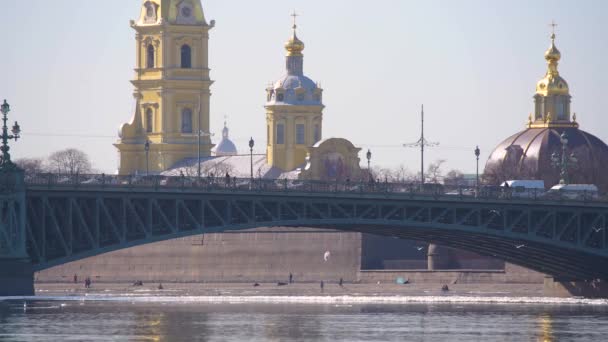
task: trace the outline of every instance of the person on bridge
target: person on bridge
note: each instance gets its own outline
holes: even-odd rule
[[[321,281],[320,283],[320,287],[322,294],[324,290],[324,281]]]
[[[293,282],[293,274],[291,273],[289,273],[289,284],[292,284]]]
[[[226,177],[225,175],[226,183],[226,187],[230,186],[230,182],[231,178],[228,172],[226,172]]]
[[[78,283],[78,279],[77,274],[74,274],[73,280],[74,284],[77,284]]]

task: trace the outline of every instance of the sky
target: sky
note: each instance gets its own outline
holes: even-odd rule
[[[372,150],[372,166],[393,167],[403,165],[415,173],[420,167],[419,150],[401,145],[417,141],[420,135],[420,105],[425,104],[425,138],[440,145],[427,150],[426,161],[446,160],[445,168],[475,173],[475,145],[480,146],[482,167],[493,148],[507,137],[523,129],[533,105],[534,86],[547,70],[543,54],[549,45],[552,19],[558,24],[556,44],[562,54],[559,71],[570,85],[573,109],[583,129],[608,142],[606,59],[608,55],[607,23],[608,1],[526,0],[496,1],[468,0],[450,1],[364,0],[202,0],[207,21],[216,20],[216,26],[210,33],[210,64],[212,80],[211,125],[217,143],[226,115],[234,143],[244,153],[250,136],[256,140],[256,152],[265,153],[265,86],[284,75],[284,43],[290,36],[291,12],[298,11],[298,37],[305,42],[305,73],[324,88],[324,138],[343,137],[364,150],[360,156],[363,165],[367,149]],[[113,146],[120,125],[131,120],[134,110],[132,79],[135,62],[135,34],[128,22],[138,16],[142,0],[34,0],[26,1],[0,0],[2,17],[0,67],[0,96],[11,104],[10,122],[18,120],[23,130],[22,139],[10,145],[13,158],[40,157],[73,146],[86,152],[99,172],[114,173],[118,166],[118,153]]]

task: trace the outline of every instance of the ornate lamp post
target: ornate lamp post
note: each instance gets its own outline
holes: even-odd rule
[[[146,176],[149,176],[149,157],[150,145],[150,141],[148,140],[145,141],[144,147],[146,159]]]
[[[249,141],[250,155],[250,172],[251,180],[253,180],[253,148],[255,143],[252,137],[251,137]]]
[[[3,122],[2,133],[2,145],[0,148],[2,154],[0,162],[0,170],[4,171],[16,169],[16,165],[11,161],[9,152],[10,148],[8,145],[8,140],[13,140],[17,141],[20,137],[21,128],[16,121],[11,131],[12,135],[9,135],[7,124],[7,115],[10,111],[10,106],[5,99],[3,103],[0,107],[0,110],[3,116],[2,118]]]
[[[369,179],[371,181],[373,179],[372,177],[370,165],[371,160],[372,156],[372,154],[370,150],[368,149],[366,156],[367,160],[367,167]]]
[[[566,185],[570,183],[569,176],[569,169],[577,167],[578,161],[574,154],[567,155],[568,136],[565,131],[560,137],[560,141],[562,145],[562,151],[561,156],[556,152],[553,153],[551,157],[553,166],[560,170],[560,179],[559,184],[563,184]]]
[[[474,152],[476,157],[476,188],[478,192],[479,190],[479,164],[480,150],[478,146],[476,146],[476,148]]]

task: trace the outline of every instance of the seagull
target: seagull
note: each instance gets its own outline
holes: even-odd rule
[[[597,228],[593,227],[592,229],[597,233],[605,229],[603,227],[601,228]]]
[[[491,210],[490,213],[498,216],[501,216],[501,213],[497,210]]]
[[[416,248],[418,251],[422,251],[425,247],[421,246],[417,246]]]
[[[515,248],[520,249],[526,246],[523,244],[519,245],[516,245]]]

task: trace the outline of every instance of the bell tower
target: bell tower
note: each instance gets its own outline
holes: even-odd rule
[[[304,164],[310,147],[314,145],[322,139],[322,123],[324,106],[322,102],[322,89],[312,80],[304,75],[303,65],[304,59],[302,52],[305,47],[303,42],[297,37],[296,30],[297,26],[295,21],[297,14],[293,13],[294,20],[292,37],[285,43],[286,55],[286,74],[271,86],[267,88],[266,116],[267,124],[267,163],[284,171],[291,171]]]
[[[133,81],[136,106],[134,116],[130,123],[123,124],[120,129],[118,141],[115,145],[120,153],[119,175],[138,174],[159,173],[171,167],[178,161],[198,155],[198,133],[203,132],[201,140],[201,156],[209,156],[212,146],[209,136],[210,88],[212,84],[208,62],[208,48],[209,32],[214,26],[214,20],[207,24],[200,0],[143,0],[139,19],[130,23],[136,34],[136,60],[135,75]]]

